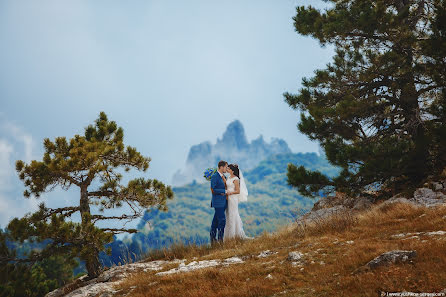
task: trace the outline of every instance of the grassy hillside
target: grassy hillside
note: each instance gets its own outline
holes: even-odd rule
[[[240,214],[244,224],[245,233],[250,236],[257,236],[263,232],[271,232],[282,226],[291,222],[295,216],[295,211],[299,209],[305,211],[310,209],[315,201],[301,196],[296,190],[287,185],[286,178],[287,163],[292,163],[298,165],[304,165],[311,170],[319,170],[331,176],[336,175],[338,171],[328,163],[326,159],[320,157],[315,153],[299,153],[297,154],[282,154],[273,156],[261,162],[257,168],[244,173],[249,193],[248,201],[239,205]],[[195,183],[182,187],[174,188],[175,198],[168,203],[169,212],[152,211],[145,214],[138,227],[142,232],[133,236],[133,243],[137,242],[144,251],[151,249],[169,246],[172,242],[208,242],[210,225],[214,211],[210,206],[211,195],[210,190],[210,183],[201,184]]]
[[[379,205],[360,213],[348,215],[337,215],[302,225],[290,225],[272,234],[264,234],[253,240],[228,242],[223,245],[212,248],[205,246],[175,246],[163,253],[153,254],[147,261],[157,259],[186,259],[182,265],[200,261],[224,259],[235,256],[243,259],[242,263],[231,265],[204,268],[189,272],[182,272],[164,275],[157,275],[158,271],[151,271],[132,274],[115,287],[120,296],[182,296],[186,297],[201,296],[331,296],[384,296],[379,292],[440,292],[446,288],[446,258],[444,254],[446,247],[446,236],[442,230],[446,230],[446,206],[432,208],[418,207],[408,204],[395,203],[388,205]],[[417,254],[415,258],[407,262],[381,266],[368,271],[354,272],[379,255],[392,250],[415,250]],[[295,262],[287,260],[290,252],[302,253],[301,259]],[[179,263],[172,262],[159,271],[165,271],[178,267]],[[269,255],[262,257],[257,256],[265,250],[270,250]]]

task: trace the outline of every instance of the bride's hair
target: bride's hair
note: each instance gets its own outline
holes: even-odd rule
[[[238,177],[239,178],[240,178],[239,173],[239,169],[237,164],[230,164],[228,167],[233,171],[234,175]]]

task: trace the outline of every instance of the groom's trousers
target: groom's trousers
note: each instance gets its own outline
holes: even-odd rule
[[[226,222],[225,211],[225,207],[220,207],[222,208],[215,208],[215,213],[212,222],[211,226],[210,235],[211,243],[215,242],[217,233],[218,231],[218,240],[221,242],[223,240],[224,230]]]

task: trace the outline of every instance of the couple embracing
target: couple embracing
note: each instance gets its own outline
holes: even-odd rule
[[[223,160],[218,163],[218,170],[211,176],[211,185],[212,197],[211,206],[216,210],[212,221],[210,233],[211,244],[214,244],[217,240],[217,235],[219,242],[232,238],[241,238],[246,239],[250,238],[245,235],[242,222],[239,214],[238,207],[239,202],[247,201],[248,191],[242,174],[237,164],[229,164]],[[225,173],[229,173],[229,176],[226,180]]]

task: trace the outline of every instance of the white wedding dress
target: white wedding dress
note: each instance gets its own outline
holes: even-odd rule
[[[240,194],[234,194],[228,196],[228,205],[226,211],[225,210],[226,216],[226,222],[224,232],[223,240],[225,241],[229,239],[237,237],[239,238],[246,239],[250,238],[245,235],[243,228],[243,224],[239,214],[238,205],[239,201],[247,201],[240,197]],[[235,176],[227,179],[226,183],[228,192],[234,191],[235,187],[234,180],[239,178]]]

